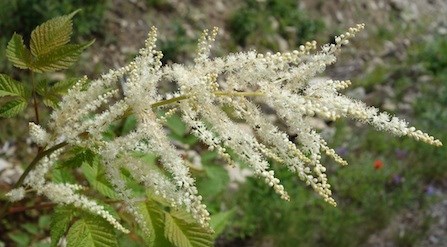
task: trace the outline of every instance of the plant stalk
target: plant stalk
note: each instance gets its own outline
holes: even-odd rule
[[[31,71],[32,90],[33,97],[33,101],[35,116],[35,120],[37,125],[39,125],[40,122],[39,117],[38,102],[36,93],[36,89],[34,77],[34,73],[35,72]]]

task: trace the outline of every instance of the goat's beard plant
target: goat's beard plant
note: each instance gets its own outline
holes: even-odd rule
[[[210,47],[216,36],[218,30],[205,31],[199,40],[198,51],[193,65],[161,65],[162,52],[155,50],[156,29],[152,28],[145,45],[135,60],[125,67],[110,71],[99,78],[90,82],[85,78],[77,82],[67,93],[52,114],[47,130],[30,122],[30,133],[34,141],[41,147],[53,147],[24,180],[24,184],[58,204],[75,206],[99,215],[123,232],[129,231],[102,206],[77,191],[83,188],[76,184],[65,184],[48,181],[45,176],[52,168],[66,145],[86,147],[100,156],[106,170],[107,177],[122,200],[126,203],[127,209],[144,229],[143,218],[138,211],[136,201],[121,174],[122,169],[128,170],[133,178],[158,195],[170,202],[171,206],[184,208],[204,227],[208,227],[210,216],[195,185],[195,181],[179,151],[171,142],[163,126],[167,116],[175,113],[179,114],[192,133],[229,164],[235,163],[234,157],[250,165],[253,172],[277,193],[283,200],[289,200],[289,196],[271,168],[268,159],[272,159],[281,163],[313,189],[328,203],[336,205],[326,173],[326,169],[320,162],[322,152],[342,165],[348,164],[331,149],[312,125],[312,118],[317,117],[327,120],[335,120],[342,117],[351,118],[398,136],[408,136],[435,146],[442,145],[440,141],[427,134],[408,126],[406,122],[356,100],[351,99],[338,92],[350,86],[350,81],[320,80],[311,80],[336,60],[336,53],[365,26],[357,25],[335,39],[335,43],[323,45],[318,51],[316,42],[309,42],[292,52],[271,54],[261,54],[254,51],[231,54],[225,57],[209,58]],[[128,134],[109,140],[104,139],[103,134],[112,123],[132,114],[137,120],[137,127]],[[269,106],[297,137],[292,142],[286,131],[281,130],[260,110],[259,104]],[[136,152],[157,154],[164,171],[146,165],[136,156]],[[178,91],[170,94],[162,94],[158,89],[161,83],[170,82],[178,84]],[[9,192],[11,200],[19,200],[25,195],[24,186]],[[154,111],[164,107],[166,113],[161,117]],[[250,131],[236,122],[242,122],[251,127]],[[232,116],[228,115],[224,108],[231,108]]]

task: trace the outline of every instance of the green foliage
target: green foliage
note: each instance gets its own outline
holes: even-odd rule
[[[13,117],[17,115],[23,111],[27,106],[29,97],[29,93],[25,87],[19,82],[14,80],[8,76],[0,73],[0,98],[5,97],[7,98],[0,106],[0,117]]]
[[[28,247],[31,240],[29,234],[28,234],[24,232],[10,232],[12,233],[8,233],[8,237],[19,247]]]
[[[297,2],[292,0],[269,0],[265,1],[245,0],[243,7],[234,13],[229,22],[229,26],[231,31],[231,35],[237,44],[243,46],[250,45],[255,46],[259,49],[260,47],[277,50],[277,44],[278,42],[272,34],[278,34],[288,42],[290,46],[295,47],[306,41],[312,39],[316,33],[320,31],[323,27],[323,23],[321,21],[309,19],[299,8]],[[273,21],[278,25],[272,25]]]
[[[173,244],[178,247],[201,247],[212,246],[213,243],[211,234],[202,228],[196,223],[193,220],[189,219],[189,214],[182,212],[174,212],[169,213],[165,212],[165,237]]]
[[[5,117],[13,117],[17,115],[23,111],[26,107],[27,106],[27,102],[22,99],[14,99],[6,103],[0,107],[0,116]]]
[[[25,46],[24,43],[23,38],[21,35],[14,33],[13,36],[9,42],[7,47],[6,54],[7,57],[12,64],[17,67],[23,69],[28,69],[29,64],[31,64],[31,55],[29,51]]]
[[[52,108],[56,108],[59,101],[62,96],[67,92],[69,88],[75,84],[79,79],[80,78],[70,78],[65,80],[56,82],[56,83],[50,85],[50,83],[49,82],[45,80],[41,80],[38,84],[36,88],[36,92],[43,98],[43,103],[47,106]]]
[[[191,218],[189,214],[183,211],[174,211],[164,210],[165,206],[158,201],[158,203],[152,199],[144,203],[140,204],[139,211],[144,217],[148,231],[149,229],[149,234],[143,234],[145,242],[148,246],[165,246],[188,247],[198,247],[213,246],[213,235],[205,229],[201,227]]]
[[[68,15],[56,17],[38,26],[32,31],[31,36],[31,41],[30,46],[32,55],[36,57],[46,54],[53,49],[60,47],[68,43],[72,34],[72,29],[73,29],[71,20],[75,14],[81,10],[78,10]]]
[[[55,209],[53,214],[52,214],[50,227],[51,241],[51,246],[53,247],[57,246],[58,243],[61,237],[64,236],[70,225],[73,219],[73,216],[74,208],[69,206],[60,206]]]
[[[6,1],[0,1],[0,28],[1,32],[0,43],[0,50],[3,51],[7,44],[8,39],[13,35],[14,31],[21,34],[30,34],[34,27],[51,18],[69,13],[81,8],[84,10],[79,13],[74,21],[74,35],[76,40],[83,40],[79,37],[105,36],[104,29],[104,16],[110,0],[67,0],[47,1],[25,0],[8,0]],[[7,63],[5,57],[0,55],[0,71],[7,72],[12,72],[12,67]],[[30,37],[24,36],[25,42],[28,42]]]
[[[10,96],[24,98],[24,99],[28,97],[29,95],[24,86],[19,82],[14,80],[8,76],[3,74],[0,74],[0,97]]]
[[[164,237],[163,224],[164,217],[164,213],[161,207],[153,201],[148,201],[139,205],[139,212],[143,215],[148,233],[143,233],[143,237],[146,245],[149,246],[170,246],[169,241]]]
[[[223,233],[225,229],[230,223],[230,221],[233,217],[235,213],[235,210],[228,210],[230,211],[225,211],[214,214],[211,216],[210,225],[211,227],[214,231],[213,237],[216,238]]]
[[[8,36],[12,35],[11,30],[15,30],[20,33],[30,33],[34,27],[47,20],[55,16],[59,16],[76,10],[80,8],[84,10],[80,15],[76,23],[75,31],[80,36],[90,35],[94,33],[101,33],[101,29],[103,24],[103,17],[108,5],[109,0],[79,0],[75,1],[69,0],[47,1],[23,0],[9,0],[0,2],[0,29],[4,35]]]
[[[86,149],[81,147],[74,147],[74,148],[70,150],[70,156],[60,164],[60,166],[73,168],[80,167],[85,164],[90,165],[88,166],[93,166],[93,164],[97,158],[96,154],[92,151],[90,149]]]
[[[67,236],[67,247],[109,247],[118,246],[115,232],[113,227],[106,221],[102,217],[85,214],[72,225],[69,230]]]
[[[106,178],[105,170],[98,160],[96,160],[96,161],[90,164],[84,163],[81,167],[82,171],[91,186],[100,193],[104,196],[114,199],[118,199],[118,197],[113,187],[110,183]]]
[[[70,37],[72,33],[72,18],[78,11],[76,11],[70,14],[58,17],[52,19],[35,28],[31,34],[31,40],[30,42],[31,52],[24,45],[22,35],[14,34],[8,45],[6,54],[8,58],[13,64],[15,66],[22,69],[29,69],[32,71],[40,73],[47,72],[51,72],[67,68],[76,61],[84,49],[91,45],[94,41],[89,42],[77,45],[67,44],[70,40]]]

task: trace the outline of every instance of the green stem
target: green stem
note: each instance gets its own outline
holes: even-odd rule
[[[35,72],[31,71],[31,75],[32,87],[33,101],[35,114],[36,122],[37,126],[40,123],[39,118],[38,101],[37,102],[36,88],[34,78],[34,73]]]
[[[221,91],[217,91],[213,93],[218,97],[227,96],[234,96],[243,97],[258,96],[262,96],[265,94],[261,92],[229,92]],[[170,104],[175,103],[179,101],[188,99],[191,97],[188,95],[183,95],[176,97],[166,100],[159,101],[155,103],[152,104],[151,107],[154,108]]]

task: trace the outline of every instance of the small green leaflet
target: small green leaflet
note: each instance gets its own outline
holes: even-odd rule
[[[164,234],[167,239],[177,247],[208,247],[213,245],[213,238],[211,233],[205,229],[199,226],[196,222],[190,221],[189,217],[186,213],[173,211],[175,212],[165,212],[165,229]]]
[[[27,98],[28,95],[23,85],[19,82],[4,74],[0,74],[0,97],[9,96]]]
[[[0,73],[0,97],[13,97],[0,106],[0,117],[11,117],[15,116],[21,112],[26,108],[28,100],[29,94],[23,85],[19,82],[14,80],[8,76]]]
[[[76,221],[69,230],[67,236],[67,247],[118,247],[116,236],[114,229],[109,223],[100,217],[91,215],[83,215],[82,218]]]
[[[0,107],[0,116],[3,117],[7,117],[7,118],[16,116],[17,115],[25,109],[27,105],[27,102],[22,99],[18,98],[20,99],[15,99],[8,102],[4,104]]]
[[[55,210],[52,216],[50,225],[51,243],[51,247],[56,247],[61,237],[64,235],[68,228],[73,218],[74,210],[75,210],[73,207],[69,206],[60,206],[55,209]]]
[[[12,38],[11,39],[8,43],[6,51],[6,55],[9,61],[16,67],[23,69],[28,69],[30,65],[31,61],[31,55],[29,51],[25,46],[23,41],[23,37],[21,35],[14,33]]]

